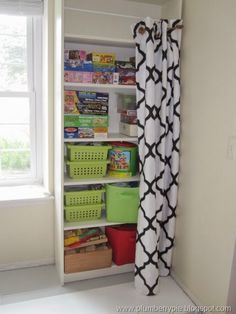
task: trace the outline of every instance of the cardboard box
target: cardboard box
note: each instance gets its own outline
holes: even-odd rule
[[[136,69],[134,64],[128,61],[116,61],[116,72],[119,73],[119,84],[126,85],[135,85],[136,83]]]
[[[93,74],[92,72],[88,72],[70,71],[64,71],[64,80],[65,82],[82,83],[92,83],[93,79]]]
[[[71,114],[73,115],[65,115],[64,118],[64,127],[71,127],[90,128],[107,128],[108,126],[108,116],[106,115],[103,116],[99,115],[75,115]]]
[[[114,65],[116,57],[114,53],[101,53],[93,52],[87,55],[87,60],[93,62],[93,64],[104,65]]]
[[[92,82],[95,84],[113,84],[113,73],[109,72],[93,72],[92,75]]]
[[[64,113],[67,114],[78,114],[101,115],[107,115],[108,113],[108,108],[109,94],[107,93],[101,93],[85,91],[77,91],[65,90],[64,93]]]
[[[64,268],[65,273],[71,273],[85,271],[103,268],[111,267],[112,263],[112,250],[109,246],[108,248],[101,250],[97,250],[89,252],[77,253],[78,254],[65,255],[65,270]]]
[[[92,72],[93,70],[93,65],[91,61],[87,61],[86,58],[87,56],[86,51],[82,50],[75,50],[65,49],[64,52],[64,70],[69,71],[75,71]]]
[[[102,138],[107,137],[108,132],[108,128],[103,127],[97,128],[88,128],[70,127],[65,127],[64,130],[64,138],[74,139],[81,138]]]

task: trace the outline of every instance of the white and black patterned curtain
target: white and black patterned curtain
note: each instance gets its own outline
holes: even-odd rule
[[[180,114],[180,51],[181,31],[179,26],[183,24],[181,20],[161,20],[156,22],[149,17],[135,25],[133,30],[133,34],[136,45],[136,60],[137,72],[136,76],[137,86],[137,104],[138,126],[140,185],[140,204],[138,222],[138,230],[136,248],[135,273],[135,287],[144,294],[152,295],[157,292],[159,276],[170,275],[171,259],[175,230],[175,214],[177,202],[177,197],[179,166]]]

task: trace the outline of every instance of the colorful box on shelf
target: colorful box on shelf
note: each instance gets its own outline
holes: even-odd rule
[[[115,65],[115,61],[116,57],[114,53],[103,53],[93,52],[87,55],[87,59],[88,61],[92,61],[94,65]]]
[[[116,69],[115,66],[115,65],[94,64],[93,67],[93,72],[109,72],[114,73]]]
[[[136,69],[133,63],[132,63],[128,61],[117,61],[115,62],[116,66],[116,71],[119,75],[119,84],[126,85],[135,85],[136,83]]]
[[[138,150],[137,145],[136,145],[132,143],[124,142],[113,142],[111,143],[112,147],[109,151],[109,159],[110,161],[108,175],[120,178],[125,177],[135,176],[137,172],[138,160]]]
[[[113,84],[113,73],[109,72],[93,72],[92,75],[92,83],[97,84]]]
[[[67,127],[77,127],[94,128],[98,128],[102,127],[103,128],[107,128],[108,126],[108,115],[80,115],[66,114],[64,117],[64,126]]]
[[[67,114],[79,114],[102,115],[107,115],[108,113],[108,108],[109,94],[107,93],[101,93],[85,91],[75,91],[65,90],[64,93],[64,113]]]
[[[91,61],[87,61],[86,58],[87,56],[86,51],[82,50],[75,50],[65,49],[64,52],[64,70],[69,71],[73,71],[92,72],[93,70],[93,65]]]
[[[67,139],[73,139],[92,138],[106,138],[108,134],[108,128],[106,127],[97,127],[93,128],[79,127],[65,127],[64,130],[64,138]]]
[[[88,72],[70,71],[64,71],[64,80],[65,82],[78,83],[88,83],[88,84],[93,82],[93,72]]]

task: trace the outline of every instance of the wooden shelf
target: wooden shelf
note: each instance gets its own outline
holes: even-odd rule
[[[99,90],[112,90],[117,92],[128,93],[134,93],[136,89],[136,85],[125,85],[107,84],[102,84],[84,83],[80,83],[64,82],[64,87],[68,88],[77,89],[75,88],[83,89],[88,88],[86,89]]]
[[[102,142],[117,141],[136,142],[138,141],[138,137],[132,137],[118,133],[109,133],[107,137],[99,138],[88,138],[70,139],[67,138],[65,139],[64,140],[65,143],[69,143],[91,142]]]
[[[88,271],[80,272],[81,273],[64,274],[64,282],[70,282],[79,280],[92,279],[90,278],[102,277],[110,275],[120,274],[123,273],[134,272],[134,264],[132,263],[133,264],[128,264],[120,266],[118,266],[114,264],[111,267],[107,268],[100,269]]]
[[[138,175],[130,177],[124,178],[118,178],[106,176],[101,178],[82,179],[80,180],[76,179],[72,179],[67,176],[67,174],[65,174],[64,177],[64,186],[84,185],[89,184],[102,184],[111,183],[128,182],[139,181],[139,177]]]

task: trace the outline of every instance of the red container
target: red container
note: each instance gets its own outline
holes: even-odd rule
[[[105,232],[108,239],[108,241],[112,248],[112,258],[113,262],[117,265],[122,265],[132,263],[134,263],[135,259],[136,234],[137,226],[133,224],[131,225],[126,225],[107,227],[105,228]]]

